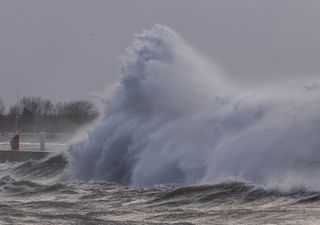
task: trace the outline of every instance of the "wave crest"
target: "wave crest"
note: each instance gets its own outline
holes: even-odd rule
[[[319,176],[319,170],[309,169],[307,163],[302,170],[296,171],[298,161],[308,161],[315,158],[320,147],[320,123],[318,119],[320,110],[319,79],[305,81],[290,85],[281,85],[254,92],[244,91],[227,83],[218,69],[185,42],[176,32],[166,26],[157,25],[136,35],[132,45],[122,59],[121,78],[116,86],[107,97],[105,113],[99,124],[94,127],[83,141],[73,144],[70,148],[70,174],[80,180],[103,180],[142,186],[161,184],[194,184],[216,181],[225,176],[239,177],[260,184],[271,184],[284,181],[292,182],[292,185],[302,185],[315,190],[319,185],[309,176],[301,180],[291,178],[304,177],[311,172],[312,176]],[[312,89],[305,89],[311,85]]]

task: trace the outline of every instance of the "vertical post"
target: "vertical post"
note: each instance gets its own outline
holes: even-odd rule
[[[45,151],[45,132],[40,132],[40,149],[41,151]]]
[[[19,110],[19,93],[17,93],[17,101],[16,110],[15,114],[16,112],[15,123],[15,133],[17,136],[18,132],[18,124]]]

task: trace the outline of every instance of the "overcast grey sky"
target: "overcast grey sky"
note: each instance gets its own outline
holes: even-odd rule
[[[87,99],[90,92],[102,90],[105,86],[116,80],[116,76],[119,65],[118,57],[131,42],[133,34],[158,23],[171,27],[180,33],[187,41],[213,60],[217,62],[236,80],[249,86],[258,83],[272,82],[291,76],[306,76],[320,73],[320,12],[320,1],[316,0],[153,0],[19,0],[0,0],[0,95],[7,102],[14,103],[17,91],[23,96],[41,96],[56,100]]]

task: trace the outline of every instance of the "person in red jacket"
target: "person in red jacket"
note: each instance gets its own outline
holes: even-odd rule
[[[12,152],[13,151],[18,151],[19,149],[19,136],[17,133],[15,136],[11,138],[10,144]]]

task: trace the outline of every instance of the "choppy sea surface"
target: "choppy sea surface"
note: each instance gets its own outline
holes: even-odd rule
[[[320,82],[318,76],[309,80],[304,78],[284,84],[275,84],[261,89],[259,85],[251,90],[236,86],[209,60],[184,41],[174,30],[162,25],[156,25],[149,30],[145,30],[135,36],[133,42],[122,59],[119,79],[116,85],[107,89],[104,113],[83,138],[70,145],[60,145],[58,138],[46,136],[47,150],[56,152],[45,160],[0,164],[0,224],[139,224],[235,224],[255,225],[260,224],[320,224],[320,168],[319,164],[320,134]],[[21,147],[26,150],[39,148],[39,137],[31,135],[28,140],[21,135]],[[0,149],[9,149],[7,137],[0,138]],[[58,153],[59,149],[68,149],[68,153]],[[228,176],[235,178],[220,181]]]
[[[68,165],[66,156],[62,154],[57,154],[43,160],[20,163],[9,163],[1,164],[0,193],[0,224],[320,224],[320,192],[293,191],[284,193],[273,190],[269,190],[242,182],[231,181],[212,185],[186,186],[158,186],[146,188],[123,186],[115,183],[101,182],[91,182],[87,183],[71,181],[65,178],[64,172]]]

